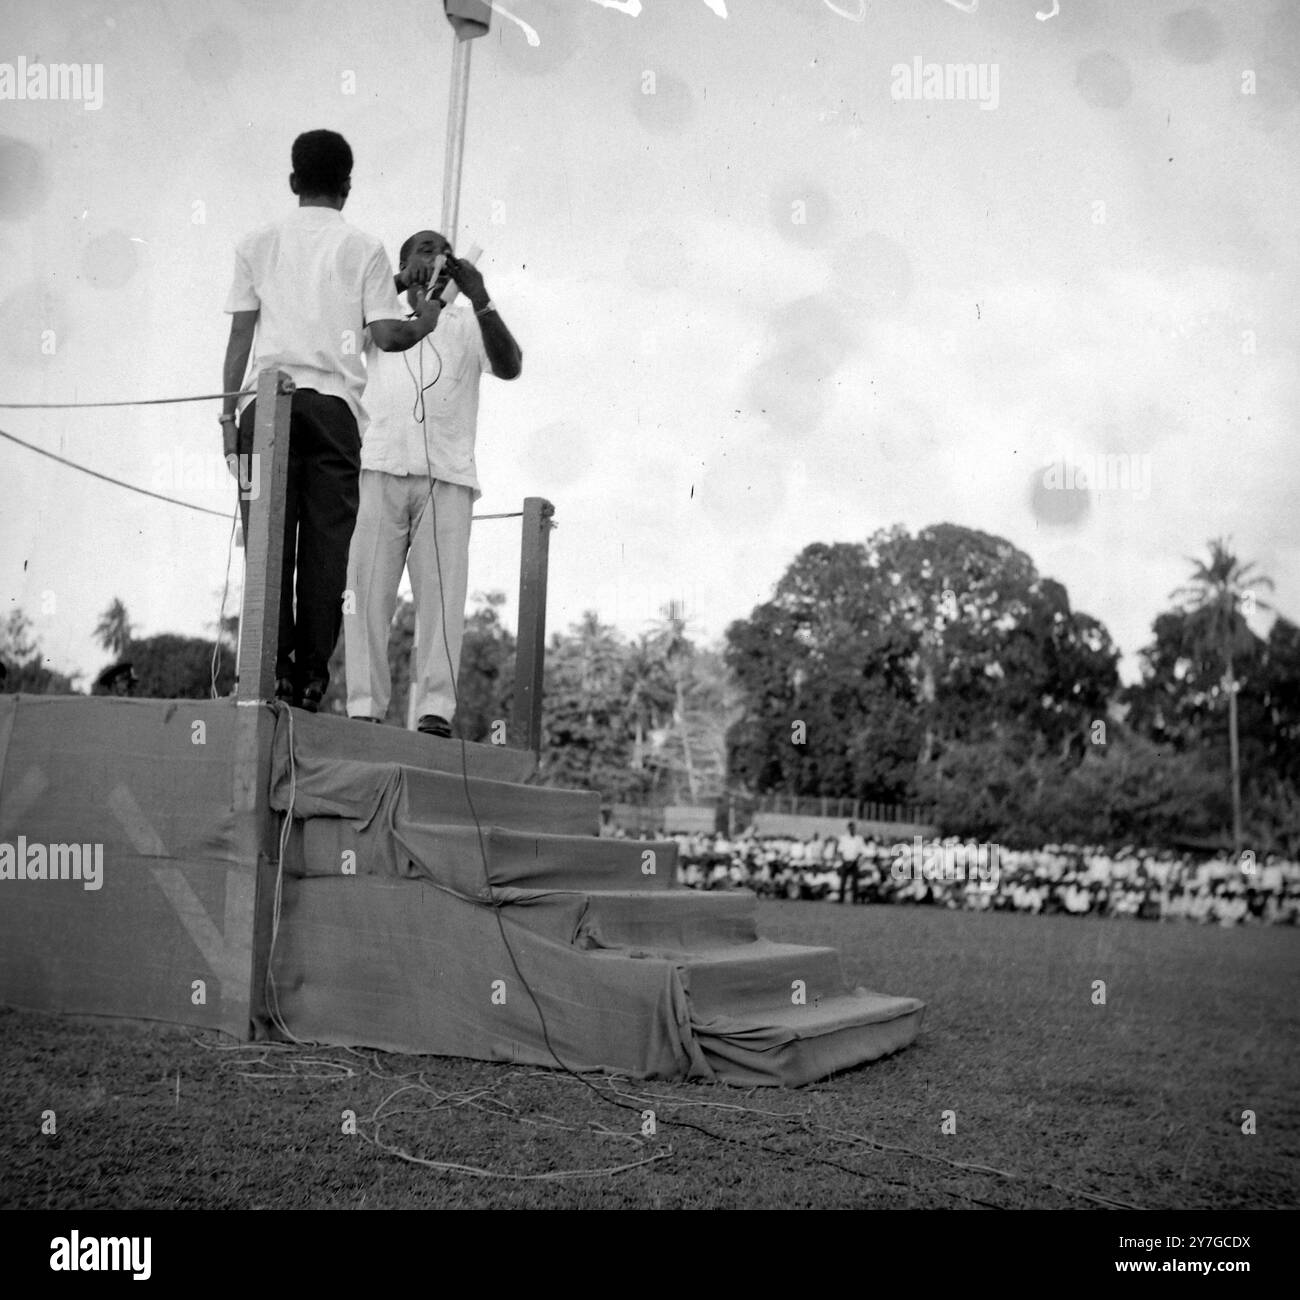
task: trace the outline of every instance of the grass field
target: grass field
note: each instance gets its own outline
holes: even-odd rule
[[[921,1038],[904,1053],[797,1091],[589,1079],[507,1065],[292,1046],[236,1045],[213,1034],[0,1011],[0,1205],[6,1208],[879,1207],[1095,1208],[1099,1200],[1144,1208],[1280,1208],[1300,1204],[1300,1113],[1297,1024],[1300,1013],[1300,935],[1292,930],[1232,930],[1112,920],[960,913],[923,908],[760,902],[759,930],[770,938],[837,945],[851,984],[923,998],[929,1005]],[[484,1177],[413,1162],[418,1159],[544,1177]],[[57,1134],[40,1134],[44,1110],[56,1111]],[[642,1135],[642,1111],[653,1109],[658,1131]],[[955,1111],[956,1133],[942,1133],[943,1111]],[[355,1111],[357,1135],[344,1134],[344,1111]],[[1256,1133],[1243,1134],[1243,1111],[1254,1111]],[[1105,981],[1105,1005],[1094,1004],[1095,980]]]

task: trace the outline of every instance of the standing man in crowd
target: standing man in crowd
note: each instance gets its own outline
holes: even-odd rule
[[[840,862],[840,904],[850,900],[856,902],[860,862],[866,850],[865,841],[857,834],[855,822],[851,821],[847,825],[846,831],[838,840],[837,849]]]
[[[468,550],[473,504],[481,494],[476,471],[475,450],[480,378],[485,371],[508,381],[519,376],[522,353],[487,292],[482,276],[471,262],[457,258],[442,234],[426,230],[410,235],[399,252],[400,277],[426,284],[440,255],[446,262],[428,293],[436,296],[449,278],[465,296],[444,311],[433,333],[410,356],[390,357],[373,344],[367,348],[366,424],[361,454],[360,507],[348,561],[347,589],[355,595],[355,607],[344,616],[349,716],[382,723],[390,703],[389,634],[403,568],[409,565],[417,621],[416,656],[411,683],[419,732],[449,738],[455,706],[468,580]],[[410,289],[407,301],[418,311],[418,290]]]
[[[245,237],[237,246],[233,281],[225,309],[233,317],[223,373],[223,392],[243,389],[252,354],[252,376],[270,366],[284,371],[293,380],[276,667],[276,697],[316,712],[329,681],[328,662],[338,637],[349,544],[357,514],[360,437],[358,422],[365,379],[361,342],[367,327],[374,348],[393,352],[409,350],[435,329],[441,304],[419,297],[414,318],[406,320],[395,290],[391,265],[380,241],[343,221],[340,212],[350,192],[353,155],[345,139],[334,131],[314,130],[299,136],[293,144],[289,186],[298,199],[297,210]],[[237,398],[226,397],[220,418],[227,466],[240,479],[253,447],[256,401],[247,401],[237,419]],[[240,509],[247,538],[249,505],[241,493]]]

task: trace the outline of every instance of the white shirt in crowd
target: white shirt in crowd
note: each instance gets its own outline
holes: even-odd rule
[[[396,475],[426,476],[432,468],[432,478],[472,488],[474,501],[482,495],[476,473],[475,449],[480,377],[491,370],[473,308],[462,299],[442,311],[435,331],[406,353],[384,353],[369,339],[365,348],[367,381],[363,402],[361,468]],[[422,412],[417,395],[423,389]]]
[[[840,857],[844,862],[851,863],[858,861],[866,852],[866,844],[864,839],[856,833],[851,834],[846,831],[838,839],[838,852]]]
[[[365,328],[372,320],[402,320],[406,314],[396,294],[391,264],[380,240],[346,223],[337,209],[312,206],[294,208],[288,215],[245,236],[236,247],[234,277],[224,310],[229,313],[259,310],[249,373],[254,376],[270,366],[285,370],[297,386],[344,399],[360,422],[362,393],[367,380],[364,360]],[[253,400],[251,396],[240,401],[239,410]]]

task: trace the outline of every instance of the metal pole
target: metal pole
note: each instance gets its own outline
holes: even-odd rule
[[[471,41],[489,31],[490,6],[475,0],[461,0],[457,3],[444,2],[444,9],[454,32],[453,57],[450,87],[442,198],[441,232],[453,249],[456,243],[469,84]],[[418,722],[415,682],[420,650],[417,621],[410,659],[407,710],[407,729],[414,730]],[[459,674],[459,665],[451,665],[453,678]]]
[[[454,249],[456,240],[468,98],[471,42],[475,35],[482,34],[453,25],[454,41],[443,180],[441,232]],[[414,730],[417,724],[416,671],[421,652],[417,620],[411,651],[408,678],[407,729]],[[459,665],[451,665],[453,679],[459,675]]]
[[[446,139],[442,202],[442,233],[452,247],[456,244],[468,97],[471,48],[471,39],[457,32],[454,44]]]

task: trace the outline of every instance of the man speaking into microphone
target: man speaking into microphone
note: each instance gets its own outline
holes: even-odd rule
[[[464,297],[444,309],[432,334],[401,357],[367,344],[359,509],[349,554],[347,588],[355,598],[344,614],[349,716],[382,723],[392,697],[387,645],[403,568],[409,567],[417,621],[417,649],[411,677],[418,731],[435,736],[451,736],[468,584],[468,550],[473,504],[481,494],[474,461],[480,380],[484,371],[509,381],[521,374],[522,354],[471,260],[457,258],[442,234],[425,229],[410,236],[399,251],[399,284],[430,281],[430,299],[453,283]],[[411,308],[419,306],[419,290],[406,294]]]

